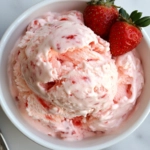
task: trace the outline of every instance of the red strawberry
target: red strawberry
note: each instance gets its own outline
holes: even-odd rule
[[[137,10],[132,12],[130,15],[122,8],[119,10],[120,16],[119,21],[118,21],[115,23],[113,25],[110,32],[109,38],[110,46],[110,50],[113,56],[118,56],[128,52],[134,49],[141,41],[142,37],[142,33],[140,29],[140,27],[144,27],[149,25],[150,23],[150,17],[145,17],[141,18],[142,14],[142,13],[137,11]]]
[[[88,4],[83,13],[84,21],[85,25],[92,29],[97,35],[101,36],[101,37],[106,39],[109,33],[111,27],[114,22],[115,22],[119,15],[118,11],[116,7],[115,5],[114,7],[114,0],[106,0],[106,2],[103,1],[105,0],[91,0],[93,1],[86,3]]]
[[[81,126],[82,125],[82,121],[83,117],[81,116],[79,116],[74,118],[73,117],[72,121],[75,126]]]

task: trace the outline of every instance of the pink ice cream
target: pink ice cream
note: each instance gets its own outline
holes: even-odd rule
[[[11,56],[11,62],[13,70],[12,85],[16,87],[16,91],[12,91],[17,101],[18,106],[26,119],[32,124],[37,123],[37,129],[48,135],[68,140],[79,140],[99,134],[109,134],[127,118],[133,109],[137,99],[141,92],[144,83],[142,66],[135,50],[113,59],[109,50],[109,43],[99,37],[89,28],[85,26],[83,22],[82,13],[75,11],[67,11],[69,12],[57,13],[48,12],[40,18],[32,21],[29,25],[26,32],[17,45]]]

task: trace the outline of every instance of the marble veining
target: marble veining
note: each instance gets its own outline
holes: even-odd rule
[[[0,106],[0,127],[6,139],[11,150],[34,150],[32,149],[41,150],[49,150],[37,144],[30,140],[21,133],[9,120],[4,113]],[[150,150],[150,115],[149,115],[139,128],[129,136],[128,137],[117,144],[103,150]],[[4,33],[11,23],[24,11],[28,8],[43,0],[0,0],[0,39]],[[150,0],[116,0],[116,4],[119,6],[124,6],[124,7],[129,13],[134,10],[138,10],[142,12],[144,16],[146,16],[150,15],[150,10],[149,8],[150,4]],[[150,26],[145,28],[145,29],[149,36],[150,36]]]

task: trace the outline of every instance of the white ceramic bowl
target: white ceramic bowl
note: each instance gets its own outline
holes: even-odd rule
[[[54,11],[58,12],[59,11],[76,9],[77,10],[83,10],[86,4],[85,1],[87,0],[75,0],[77,1],[69,0],[53,0],[49,1],[44,1],[36,5],[28,10],[19,17],[8,29],[4,35],[1,41],[0,48],[0,87],[1,105],[4,111],[15,126],[23,133],[28,137],[34,141],[48,148],[59,150],[96,150],[108,147],[118,142],[133,132],[144,120],[149,113],[150,103],[150,90],[149,92],[150,86],[150,41],[143,29],[143,39],[141,43],[137,48],[140,54],[144,70],[145,78],[145,85],[142,93],[138,101],[136,109],[126,122],[122,125],[120,129],[114,134],[101,137],[95,137],[75,142],[69,142],[54,138],[43,134],[38,131],[32,127],[23,119],[18,110],[10,93],[9,89],[7,69],[8,63],[8,57],[15,43],[24,32],[29,22],[35,18],[48,11]]]

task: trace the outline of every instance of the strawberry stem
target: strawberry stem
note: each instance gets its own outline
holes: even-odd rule
[[[119,8],[121,7],[114,5],[115,0],[90,0],[92,1],[86,3],[89,5],[104,5],[108,7],[115,6],[113,7]]]
[[[130,15],[122,8],[120,8],[119,13],[120,15],[119,20],[128,22],[128,23],[133,25],[139,28],[140,27],[145,27],[149,25],[150,25],[150,16],[142,17],[141,19],[142,13],[143,12],[138,12],[137,10],[133,11]]]

